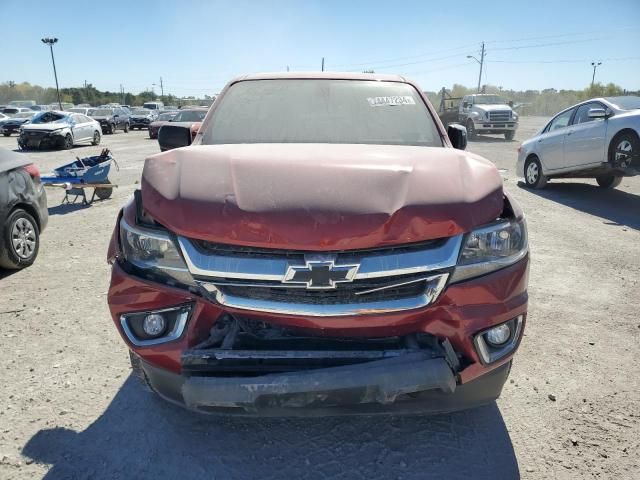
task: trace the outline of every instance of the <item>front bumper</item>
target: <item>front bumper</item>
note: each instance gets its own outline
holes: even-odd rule
[[[29,135],[29,132],[24,132],[19,135],[18,142],[21,148],[32,148],[36,149],[41,148],[61,148],[64,144],[64,135],[57,133],[50,133],[35,135]]]
[[[449,366],[444,359],[423,358],[418,354],[397,358],[350,366],[250,377],[209,378],[205,377],[186,377],[154,366],[144,361],[140,362],[146,381],[153,390],[165,399],[202,413],[271,416],[318,416],[392,413],[396,414],[425,413],[434,414],[474,408],[491,402],[499,397],[510,370],[511,362],[506,363],[480,378],[462,385],[456,385],[456,380]]]
[[[516,131],[518,127],[518,123],[513,121],[505,122],[483,121],[474,121],[474,129],[480,133],[503,133],[509,131]]]

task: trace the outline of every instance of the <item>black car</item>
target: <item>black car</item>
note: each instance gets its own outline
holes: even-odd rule
[[[33,112],[31,113],[19,113],[15,114],[11,117],[0,121],[0,133],[7,137],[14,133],[19,133],[20,127],[28,122],[35,116],[37,112]]]
[[[155,111],[147,109],[135,109],[131,114],[131,130],[136,128],[141,129],[148,129],[150,124],[155,121],[158,115]]]
[[[130,115],[128,109],[117,107],[101,107],[89,110],[88,116],[99,122],[103,133],[111,134],[116,133],[117,130],[122,130],[127,134],[131,125],[130,120]]]
[[[0,268],[13,269],[20,269],[31,265],[35,261],[39,248],[39,236],[46,226],[48,221],[47,203],[45,190],[40,180],[40,174],[38,169],[25,155],[4,149],[0,149]]]

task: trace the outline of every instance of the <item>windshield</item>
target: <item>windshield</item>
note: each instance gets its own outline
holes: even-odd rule
[[[636,96],[624,96],[620,97],[610,97],[604,98],[618,108],[622,110],[631,110],[640,109],[640,97]]]
[[[201,122],[206,115],[207,111],[205,110],[193,110],[191,111],[182,111],[177,114],[172,120],[174,122]]]
[[[70,119],[68,116],[53,112],[43,112],[36,115],[31,122],[33,124],[56,123],[68,123]]]
[[[108,109],[92,109],[87,113],[91,116],[111,116],[112,114],[112,110]]]
[[[137,109],[132,112],[132,115],[138,115],[145,116],[150,114],[151,113],[150,110],[142,109]]]
[[[158,109],[159,107],[157,103],[146,103],[142,105],[144,106],[143,107],[147,109]]]
[[[507,104],[506,100],[501,97],[497,95],[481,95],[472,97],[473,104]]]
[[[202,144],[271,143],[313,143],[442,146],[442,141],[434,121],[421,97],[411,85],[394,82],[314,79],[310,80],[293,80],[278,79],[239,82],[231,86],[218,105],[202,139]]]
[[[168,121],[174,118],[177,115],[174,113],[163,113],[165,114],[160,114],[157,119],[159,121]]]

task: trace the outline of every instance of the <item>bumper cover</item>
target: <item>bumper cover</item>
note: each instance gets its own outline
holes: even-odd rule
[[[272,416],[316,416],[350,414],[404,413],[440,413],[471,408],[492,402],[499,396],[510,369],[510,362],[466,384],[456,386],[456,378],[444,358],[428,358],[419,352],[395,358],[355,365],[249,377],[187,377],[164,370],[141,361],[141,367],[150,386],[159,394],[169,400],[203,413]]]

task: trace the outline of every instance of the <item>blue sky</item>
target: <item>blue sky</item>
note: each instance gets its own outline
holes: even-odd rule
[[[417,81],[427,91],[458,83],[470,86],[477,84],[478,64],[465,56],[479,54],[480,43],[485,40],[487,51],[484,83],[515,89],[583,88],[591,82],[591,60],[602,61],[595,81],[613,82],[631,90],[640,90],[640,0],[502,2],[454,1],[450,2],[404,1],[242,1],[146,1],[138,0],[101,2],[68,0],[61,2],[0,0],[1,37],[9,40],[11,47],[0,52],[0,82],[11,80],[49,86],[54,85],[49,52],[39,39],[46,35],[60,38],[55,50],[60,87],[81,86],[85,80],[102,90],[118,90],[121,83],[127,91],[137,92],[149,88],[162,76],[166,92],[184,96],[216,93],[236,74],[262,71],[319,70],[323,56],[327,70],[358,71],[369,68],[381,73],[401,73]]]

